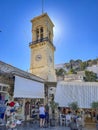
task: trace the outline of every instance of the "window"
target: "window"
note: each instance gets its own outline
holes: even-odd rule
[[[43,27],[41,27],[40,30],[40,38],[42,42],[43,39]]]
[[[3,86],[2,91],[7,91],[7,87]]]
[[[36,32],[36,38],[38,41],[39,37],[39,29],[37,29]]]
[[[40,28],[40,33],[43,33],[43,27]]]
[[[0,85],[0,91],[2,91],[7,92],[8,90],[8,86],[4,85],[6,86],[3,85]]]
[[[41,34],[40,36],[41,42],[43,39],[43,34]]]
[[[36,30],[36,40],[44,41],[43,40],[43,31],[44,33],[43,27],[38,27]]]
[[[49,39],[51,42],[51,32],[49,32]]]

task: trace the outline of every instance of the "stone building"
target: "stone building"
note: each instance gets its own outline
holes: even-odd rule
[[[45,81],[45,85],[47,90],[46,89],[46,93],[47,91],[45,101],[47,104],[47,102],[49,103],[54,96],[56,88],[56,77],[54,65],[54,55],[55,47],[53,43],[53,29],[54,25],[50,18],[49,17],[47,13],[45,13],[41,15],[36,17],[31,20],[32,26],[32,41],[29,45],[29,46],[31,50],[31,54],[30,69],[30,73],[34,74],[44,79]]]
[[[11,102],[12,101],[18,101],[20,103],[21,107],[21,108],[18,114],[19,114],[19,118],[25,119],[25,116],[27,120],[30,116],[31,111],[31,107],[33,104],[34,106],[37,101],[43,101],[45,99],[45,95],[46,91],[44,85],[44,81],[43,79],[32,74],[24,71],[13,66],[5,63],[1,61],[0,62],[0,106],[1,108],[3,104],[4,106],[5,101]],[[27,115],[25,114],[26,108],[25,110],[26,104],[26,102],[29,102],[29,110]]]
[[[54,66],[54,56],[55,46],[53,44],[53,29],[54,25],[50,18],[49,17],[47,13],[45,13],[41,15],[32,19],[31,21],[32,25],[32,41],[29,45],[31,50],[31,55],[30,68],[30,72],[46,80],[46,81],[53,82],[55,81],[56,83],[56,76]]]

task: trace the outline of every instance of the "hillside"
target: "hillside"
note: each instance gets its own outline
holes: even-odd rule
[[[93,82],[94,81],[98,81],[98,58],[96,59],[90,60],[92,59],[85,61],[83,61],[79,59],[77,60],[70,60],[69,63],[60,64],[55,66],[56,73],[57,77],[62,77],[64,80],[64,76],[65,78],[76,79],[80,79],[81,76],[81,79],[85,81],[89,81]]]
[[[98,58],[92,60],[91,59],[86,61],[83,61],[79,59],[77,60],[72,60],[72,59],[68,62],[70,63],[58,64],[60,65],[55,65],[55,69],[57,69],[57,70],[62,68],[63,69],[67,72],[72,69],[73,70],[77,72],[78,71],[83,71],[88,67],[90,67],[94,65],[98,65]]]

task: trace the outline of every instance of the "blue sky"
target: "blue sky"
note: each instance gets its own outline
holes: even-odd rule
[[[55,64],[64,63],[64,62],[68,62],[72,59],[75,60],[80,59],[84,61],[86,60],[98,58],[98,0],[48,0],[44,0],[44,12],[47,12],[51,19],[55,25],[54,30],[54,45],[56,46],[55,57]],[[41,0],[0,0],[0,31],[1,29],[0,36],[0,60],[7,63],[26,71],[29,70],[30,64],[30,51],[29,44],[32,40],[31,28],[31,24],[30,20],[36,16],[40,16],[42,9],[42,5]]]

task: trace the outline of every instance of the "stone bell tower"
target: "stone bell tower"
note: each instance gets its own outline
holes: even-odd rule
[[[51,20],[47,14],[48,13],[45,13],[41,15],[32,19],[31,21],[32,25],[32,41],[29,45],[29,46],[31,50],[31,56],[30,71],[31,73],[36,75],[46,80],[47,81],[52,81],[50,82],[56,81],[56,76],[54,66],[54,54],[55,48],[53,44],[53,29],[54,25]]]

